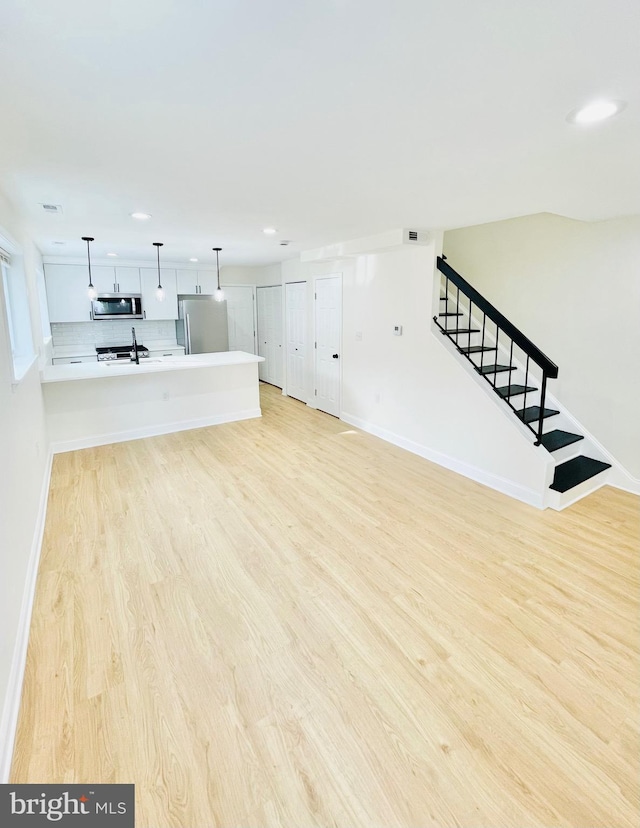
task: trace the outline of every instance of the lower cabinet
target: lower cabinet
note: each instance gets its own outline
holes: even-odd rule
[[[52,365],[63,364],[89,363],[93,362],[93,363],[97,362],[97,356],[79,356],[75,357],[60,357],[52,359]]]
[[[150,350],[149,353],[150,358],[166,357],[175,356],[181,356],[185,354],[185,349],[182,345],[177,347],[170,347],[162,349],[158,349]]]

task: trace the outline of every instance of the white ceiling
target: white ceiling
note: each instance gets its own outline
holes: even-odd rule
[[[65,255],[84,252],[79,236],[94,235],[96,257],[113,250],[125,258],[153,258],[152,241],[163,241],[165,259],[212,261],[211,246],[222,246],[221,264],[267,264],[308,248],[399,227],[455,227],[544,211],[592,220],[640,212],[640,4],[635,0],[388,0],[108,0],[3,0],[0,10],[0,187],[24,214],[43,253]],[[626,100],[629,106],[611,121],[585,129],[565,122],[568,112],[598,96]],[[63,205],[63,217],[44,215],[40,202]],[[135,209],[154,214],[144,225],[128,218]],[[261,234],[267,224],[279,228],[276,238]],[[278,246],[281,237],[295,241],[288,249]]]

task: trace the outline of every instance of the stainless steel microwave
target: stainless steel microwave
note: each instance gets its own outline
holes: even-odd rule
[[[143,319],[142,298],[140,294],[129,294],[101,293],[92,302],[92,320]]]

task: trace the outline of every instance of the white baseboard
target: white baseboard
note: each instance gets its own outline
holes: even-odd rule
[[[61,453],[115,443],[128,441],[177,432],[261,417],[261,408],[242,410],[228,414],[181,421],[117,432],[106,433],[65,441],[57,441],[52,444],[52,450],[54,454]]]
[[[341,420],[364,431],[459,474],[513,498],[539,509],[545,509],[545,493],[536,491],[494,474],[487,472],[472,465],[410,440],[346,413],[342,413]]]
[[[53,454],[50,450],[41,489],[38,512],[27,569],[22,602],[13,656],[0,723],[0,784],[6,784],[9,780],[22,693],[32,612],[43,539],[52,466]]]

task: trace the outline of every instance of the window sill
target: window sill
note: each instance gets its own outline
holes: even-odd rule
[[[37,362],[37,354],[30,354],[26,356],[15,358],[12,363],[13,375],[12,388],[18,387],[30,370]]]

